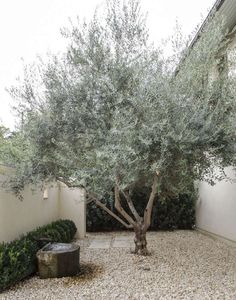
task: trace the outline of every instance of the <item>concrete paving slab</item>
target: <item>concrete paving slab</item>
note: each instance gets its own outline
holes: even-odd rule
[[[89,249],[109,249],[111,244],[111,238],[107,239],[109,238],[100,239],[102,238],[94,238],[96,239],[92,240],[91,245],[90,243]]]
[[[115,241],[133,241],[134,237],[132,236],[116,236],[115,239]]]
[[[132,245],[133,241],[131,237],[115,237],[114,241],[113,242],[112,247],[117,248],[130,248]]]
[[[106,235],[91,235],[90,238],[100,240],[108,240],[106,239],[111,240],[112,238],[112,236]]]

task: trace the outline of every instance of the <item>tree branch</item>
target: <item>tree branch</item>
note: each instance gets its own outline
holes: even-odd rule
[[[128,222],[130,224],[133,226],[135,226],[135,222],[131,216],[122,208],[120,198],[119,182],[118,178],[116,178],[115,193],[115,207],[117,210]]]
[[[141,220],[141,218],[138,213],[135,207],[134,206],[133,202],[130,196],[128,191],[126,192],[125,193],[122,189],[121,192],[124,196],[131,211],[137,222],[140,222]]]
[[[125,222],[118,216],[106,207],[95,195],[91,193],[87,193],[87,194],[89,197],[88,203],[92,201],[94,201],[96,205],[103,209],[105,211],[117,220],[123,225],[127,228],[133,228],[135,224],[135,222],[132,217],[128,215],[124,209],[122,208],[120,200],[120,196],[119,193],[120,193],[119,189],[118,184],[116,184],[115,189],[115,207],[117,210],[125,219],[129,224],[128,224]],[[68,182],[63,178],[59,177],[56,179],[66,184],[69,188],[73,187],[73,185],[69,182]]]
[[[95,202],[96,205],[101,208],[114,218],[117,220],[123,225],[127,228],[132,228],[134,227],[130,224],[128,224],[125,222],[118,216],[109,209],[107,208],[105,204],[104,204],[99,200],[90,194],[88,201],[89,204],[91,201]]]
[[[151,217],[153,206],[153,202],[154,204],[155,197],[157,193],[158,178],[159,174],[157,171],[154,176],[152,187],[152,190],[146,207],[144,213],[144,228],[146,231],[149,227],[151,223]]]

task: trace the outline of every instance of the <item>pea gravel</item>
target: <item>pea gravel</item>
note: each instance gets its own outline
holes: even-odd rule
[[[188,299],[205,300],[209,299],[230,300],[236,300],[236,248],[230,246],[195,231],[176,231],[172,232],[148,232],[148,245],[151,255],[144,257],[131,254],[129,249],[125,248],[95,249],[87,249],[96,234],[88,235],[86,239],[77,241],[81,247],[81,276],[69,278],[39,280],[38,276],[34,276],[16,285],[9,290],[0,294],[0,300],[28,299],[43,300],[51,300],[96,299],[101,300],[118,299],[122,300],[129,299],[154,299],[162,299],[166,300],[173,299]],[[103,235],[117,236],[132,235],[132,233],[118,232],[120,233],[107,233]]]

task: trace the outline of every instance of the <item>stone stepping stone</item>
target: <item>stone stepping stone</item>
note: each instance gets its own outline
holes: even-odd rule
[[[111,244],[111,237],[107,238],[109,237],[97,237],[93,239],[89,247],[89,249],[109,249]]]
[[[133,238],[129,236],[117,236],[116,238],[115,236],[112,247],[117,248],[129,248],[131,247],[133,242]]]

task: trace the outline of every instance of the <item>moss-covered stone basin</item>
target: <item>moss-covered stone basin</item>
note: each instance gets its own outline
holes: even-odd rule
[[[78,245],[71,243],[49,243],[37,252],[38,267],[39,273],[39,277],[43,279],[48,278],[53,278],[57,277],[57,278],[77,275],[79,271],[80,249]]]

